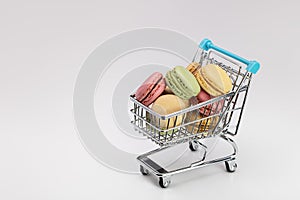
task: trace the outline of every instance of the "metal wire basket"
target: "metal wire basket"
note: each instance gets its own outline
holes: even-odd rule
[[[211,63],[215,64],[223,68],[227,72],[233,83],[232,91],[224,95],[216,97],[205,102],[194,105],[182,110],[166,115],[161,115],[155,112],[148,107],[142,104],[136,100],[134,94],[130,96],[130,99],[133,103],[133,108],[130,110],[133,115],[133,120],[132,122],[137,130],[144,134],[150,139],[161,146],[166,146],[173,145],[193,140],[216,136],[229,126],[238,128],[240,119],[236,122],[232,123],[232,118],[234,113],[239,111],[239,115],[241,115],[245,102],[246,93],[249,87],[251,76],[246,74],[245,70],[234,62],[227,59],[227,62],[231,62],[231,66],[223,64],[220,60],[220,58],[224,59],[225,57],[215,52],[210,51],[209,53],[201,52],[200,61],[199,60],[201,66]],[[237,92],[237,89],[241,83],[241,87]],[[240,82],[246,77],[243,83]],[[238,96],[233,94],[238,93]],[[238,132],[236,129],[234,133]]]
[[[129,109],[133,116],[131,122],[136,130],[143,134],[161,147],[157,149],[141,155],[137,159],[141,162],[140,170],[144,175],[150,172],[159,177],[159,183],[161,187],[167,187],[170,183],[170,176],[177,173],[182,172],[218,162],[225,162],[226,169],[230,172],[235,171],[236,167],[235,159],[237,152],[237,148],[235,143],[229,136],[233,136],[237,134],[245,104],[252,76],[259,70],[259,64],[255,61],[249,61],[214,45],[210,40],[204,39],[200,44],[194,57],[192,62],[197,62],[202,66],[209,64],[216,64],[226,71],[232,82],[232,90],[228,93],[198,104],[193,104],[193,99],[190,99],[192,105],[185,109],[166,115],[161,115],[155,112],[146,106],[137,101],[134,94],[130,95],[130,99],[133,103],[133,108]],[[201,146],[205,151],[202,158],[198,162],[194,163],[187,167],[169,171],[160,166],[149,158],[149,155],[159,152],[171,146],[187,142],[189,142],[189,146],[192,151],[196,151]],[[227,156],[211,160],[206,160],[207,147],[200,142],[202,139],[219,136],[228,142],[233,148],[233,153]]]

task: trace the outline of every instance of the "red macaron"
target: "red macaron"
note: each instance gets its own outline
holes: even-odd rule
[[[166,83],[164,78],[162,74],[158,72],[155,72],[147,78],[137,90],[135,94],[136,99],[140,102],[146,106],[148,106],[152,103],[164,92],[166,85]]]

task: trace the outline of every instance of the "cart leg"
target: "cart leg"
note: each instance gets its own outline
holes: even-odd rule
[[[233,160],[225,161],[225,166],[227,171],[230,172],[235,172],[237,167],[237,164],[234,158]]]
[[[142,175],[148,175],[149,173],[150,172],[141,165],[140,166],[140,171]]]
[[[161,176],[163,177],[159,177],[159,183],[160,187],[165,188],[166,188],[170,185],[171,181],[171,180],[170,176]]]
[[[195,140],[193,140],[189,142],[189,147],[191,151],[197,151],[199,148],[199,143]]]
[[[193,140],[189,142],[189,147],[191,151],[196,151],[201,147],[204,149],[208,149],[206,148],[208,147],[198,141],[197,140]]]

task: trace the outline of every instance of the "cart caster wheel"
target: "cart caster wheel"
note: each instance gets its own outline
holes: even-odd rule
[[[237,162],[236,164],[235,160],[231,160],[229,161],[225,161],[225,165],[227,172],[231,172],[231,173],[236,171],[237,166]]]
[[[148,175],[149,173],[149,171],[142,166],[140,164],[140,171],[142,175]]]
[[[196,141],[193,141],[189,142],[189,147],[191,151],[197,151],[199,149],[199,145]]]
[[[170,178],[164,177],[159,177],[159,184],[161,188],[166,188],[170,185],[171,181]]]

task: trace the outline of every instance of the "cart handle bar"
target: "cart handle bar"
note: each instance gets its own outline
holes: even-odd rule
[[[260,64],[256,61],[250,61],[243,58],[226,50],[214,45],[211,40],[207,39],[203,39],[199,45],[199,47],[206,51],[207,51],[210,49],[212,49],[224,54],[245,64],[246,66],[247,64],[246,70],[251,73],[256,74],[260,67]]]

